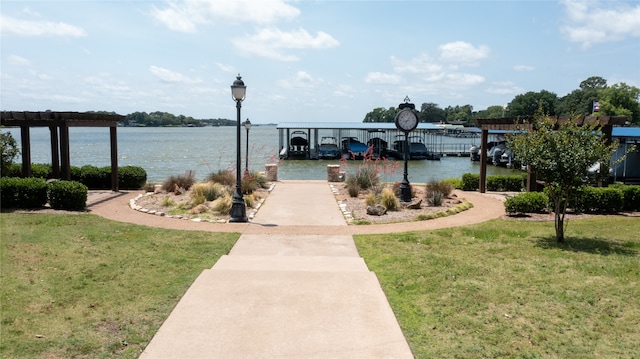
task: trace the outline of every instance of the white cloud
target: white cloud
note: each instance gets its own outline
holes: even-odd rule
[[[418,56],[411,59],[407,61],[402,60],[393,56],[391,57],[391,61],[393,65],[394,71],[401,73],[428,73],[439,72],[443,69],[442,65],[428,55],[423,53]]]
[[[510,81],[504,81],[502,82],[495,82],[486,88],[484,92],[492,94],[501,95],[507,95],[511,94],[516,95],[524,92],[523,88],[516,85]]]
[[[402,82],[402,78],[398,75],[394,74],[390,74],[379,72],[369,72],[365,78],[366,83],[374,84],[397,85]]]
[[[323,49],[332,48],[338,46],[339,42],[330,35],[324,32],[317,32],[315,37],[304,29],[287,32],[274,27],[262,29],[253,35],[233,40],[233,44],[241,51],[247,54],[260,56],[282,61],[296,61],[300,58],[292,54],[288,54],[286,50],[297,49]]]
[[[524,71],[522,72],[530,71],[534,71],[535,69],[535,67],[527,65],[516,65],[512,68],[516,71]]]
[[[219,69],[225,72],[235,72],[235,68],[233,66],[229,65],[222,64],[220,63],[216,63]]]
[[[483,45],[477,46],[477,47],[469,43],[462,41],[456,41],[439,46],[440,54],[440,60],[449,63],[456,63],[472,65],[473,64],[477,64],[479,60],[486,59],[489,55],[490,51],[489,47]]]
[[[564,33],[571,42],[581,43],[583,49],[588,49],[594,44],[620,41],[627,37],[640,37],[640,5],[631,5],[627,3],[608,1],[602,5],[596,2],[584,2],[572,0],[566,0],[561,3],[563,3],[569,20],[569,24],[561,26],[560,31]]]
[[[312,88],[324,82],[321,78],[316,78],[304,71],[298,71],[293,78],[281,80],[277,81],[277,85],[283,88],[288,89],[305,89]]]
[[[51,36],[74,37],[83,37],[87,35],[83,28],[61,22],[38,21],[22,20],[0,15],[0,32],[14,34],[22,36]]]
[[[186,76],[181,73],[172,71],[167,69],[152,65],[149,68],[149,70],[153,75],[157,77],[161,80],[165,82],[176,83],[183,83],[188,84],[199,83],[203,81],[198,78],[190,78]]]
[[[167,7],[161,9],[154,6],[152,10],[152,15],[171,30],[185,32],[195,32],[198,25],[222,23],[232,24],[245,23],[270,24],[282,19],[289,20],[298,16],[301,11],[282,0],[263,0],[259,1],[251,0],[185,0],[183,1],[167,1]]]
[[[31,61],[27,59],[17,55],[12,54],[8,56],[8,62],[10,65],[19,66],[31,66]]]

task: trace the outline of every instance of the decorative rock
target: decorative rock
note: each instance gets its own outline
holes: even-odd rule
[[[383,206],[381,205],[377,205],[375,206],[368,206],[367,209],[367,214],[370,215],[382,216],[382,215],[386,214],[387,209]]]
[[[408,205],[407,206],[408,209],[420,209],[421,207],[422,199],[418,199],[417,201],[412,202]]]

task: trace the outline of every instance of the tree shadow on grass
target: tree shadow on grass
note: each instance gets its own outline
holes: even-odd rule
[[[606,256],[610,255],[639,256],[638,248],[640,244],[630,241],[613,241],[600,238],[572,237],[565,237],[565,243],[557,243],[556,237],[546,237],[544,238],[537,238],[535,246],[545,249],[556,249],[573,252],[583,252],[593,254],[598,254]]]

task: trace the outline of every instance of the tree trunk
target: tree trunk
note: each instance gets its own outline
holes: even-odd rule
[[[556,239],[557,243],[564,243],[564,220],[566,212],[566,200],[561,198],[555,200],[555,208],[554,212],[555,216],[555,225]]]

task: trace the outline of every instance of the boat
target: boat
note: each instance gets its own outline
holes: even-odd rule
[[[307,134],[303,131],[293,131],[290,138],[288,151],[286,157],[290,159],[305,159],[309,158],[309,147],[308,143]]]
[[[343,137],[341,142],[342,144],[342,157],[346,159],[364,159],[365,156],[369,148],[369,146],[359,141],[357,137]]]
[[[379,137],[370,138],[367,142],[368,147],[372,148],[372,156],[375,158],[385,158],[389,155],[387,155],[388,145],[387,141],[386,141]]]
[[[440,160],[442,155],[429,151],[426,146],[423,142],[421,137],[417,136],[411,136],[408,138],[409,146],[409,160],[418,160],[422,159],[433,160]],[[392,150],[388,151],[389,155],[397,159],[404,159],[404,153],[405,139],[398,139],[393,143]],[[398,138],[403,137],[402,135],[399,135]]]
[[[335,137],[325,136],[327,137],[322,137],[321,142],[319,147],[318,156],[319,159],[340,159],[341,155],[340,149],[337,144],[337,141]]]

